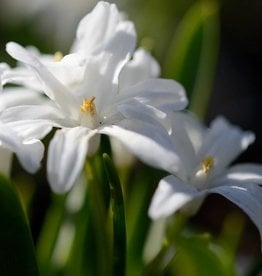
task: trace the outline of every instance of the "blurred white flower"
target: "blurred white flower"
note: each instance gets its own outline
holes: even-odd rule
[[[237,127],[229,124],[224,118],[216,118],[212,123],[210,129],[206,129],[203,125],[190,115],[181,113],[172,115],[173,128],[171,136],[175,147],[181,161],[180,167],[174,169],[172,166],[169,170],[172,174],[162,179],[153,197],[149,210],[149,214],[151,218],[156,219],[169,216],[181,209],[186,212],[193,213],[197,211],[206,196],[211,193],[215,193],[220,194],[240,207],[251,219],[257,227],[262,237],[262,171],[262,165],[254,164],[244,164],[234,165],[228,168],[229,164],[254,141],[254,135],[249,132],[244,132]]]
[[[141,49],[135,52],[133,60],[130,60],[134,51],[136,40],[136,35],[132,21],[125,21],[115,5],[104,2],[99,2],[92,12],[82,19],[77,30],[77,38],[73,45],[71,54],[64,57],[54,58],[58,61],[47,60],[42,56],[38,57],[37,55],[15,43],[8,43],[7,48],[8,53],[16,59],[30,67],[35,73],[32,81],[27,86],[28,69],[20,67],[18,72],[14,71],[4,76],[3,81],[20,83],[29,87],[33,85],[38,90],[43,90],[55,105],[29,106],[12,107],[5,111],[2,117],[5,122],[14,122],[20,130],[26,121],[28,125],[42,127],[44,132],[47,126],[55,126],[62,129],[57,130],[49,146],[47,171],[50,184],[55,192],[64,192],[70,189],[75,182],[81,171],[87,154],[92,154],[96,151],[100,141],[99,134],[106,134],[117,138],[133,153],[137,155],[140,159],[153,165],[158,165],[158,160],[163,159],[163,167],[175,166],[177,159],[175,152],[169,152],[170,140],[163,127],[166,123],[166,111],[183,109],[187,104],[187,100],[183,87],[174,81],[155,78],[159,73],[159,66],[150,55]],[[38,133],[34,133],[34,138],[38,139]]]
[[[2,0],[1,2],[0,17],[3,25],[11,24],[9,25],[19,24],[22,22],[34,22],[32,27],[36,31],[43,37],[46,36],[49,40],[54,41],[59,48],[66,49],[72,40],[72,35],[80,19],[86,14],[93,9],[98,1],[96,0],[76,0],[72,1],[68,0]],[[121,2],[122,7],[126,1],[125,0],[119,1],[107,1],[115,3]]]

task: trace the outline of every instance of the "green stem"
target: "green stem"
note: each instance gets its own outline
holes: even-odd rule
[[[109,232],[107,218],[107,209],[105,199],[103,195],[103,187],[98,179],[100,178],[97,176],[103,174],[103,167],[97,168],[95,166],[95,159],[91,159],[90,161],[86,162],[85,170],[88,184],[88,192],[87,190],[89,210],[91,229],[89,228],[90,234],[95,238],[89,241],[89,247],[88,252],[94,260],[94,264],[95,275],[101,276],[105,276],[110,275],[111,271],[110,269],[111,265],[111,261]]]
[[[103,158],[109,184],[111,193],[111,206],[112,210],[113,230],[113,275],[118,275],[120,276],[125,275],[126,263],[126,230],[125,213],[124,202],[121,184],[119,178],[112,162],[108,154],[103,154]]]

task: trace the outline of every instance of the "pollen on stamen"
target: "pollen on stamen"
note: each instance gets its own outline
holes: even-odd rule
[[[93,115],[96,115],[96,107],[94,101],[95,101],[95,97],[94,96],[90,99],[86,99],[86,98],[84,99],[80,108],[81,112],[86,113]]]
[[[201,164],[201,168],[200,171],[205,174],[208,174],[212,169],[214,166],[214,158],[211,156],[207,156],[202,160]]]
[[[63,59],[63,55],[60,51],[56,51],[58,52],[55,52],[54,57],[54,61],[57,62],[61,61]]]
[[[196,170],[192,179],[193,185],[197,188],[201,190],[202,189],[206,186],[208,182],[207,180],[210,176],[211,178],[211,173],[214,168],[215,164],[215,160],[214,157],[210,156],[207,156],[203,158]]]

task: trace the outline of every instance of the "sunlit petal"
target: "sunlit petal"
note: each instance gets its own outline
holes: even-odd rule
[[[5,88],[3,92],[0,96],[0,111],[12,106],[27,104],[40,104],[45,103],[46,99],[39,94],[34,91],[19,87],[15,87],[17,88]]]
[[[95,7],[92,12],[86,15],[80,22],[77,29],[77,35],[75,43],[72,48],[72,52],[77,52],[84,56],[88,56],[98,52],[102,51],[105,46],[112,37],[114,36],[115,30],[120,22],[123,20],[115,4],[111,5],[105,2],[99,2]],[[99,28],[94,28],[94,26],[99,26]]]
[[[187,184],[182,181],[178,178],[172,175],[169,175],[161,180],[153,197],[150,205],[149,212],[149,216],[154,219],[157,219],[163,217],[167,217],[173,214],[180,209],[198,197],[203,196],[202,194],[197,191],[194,187]]]
[[[134,53],[133,59],[126,64],[120,74],[119,79],[119,85],[120,89],[124,92],[127,87],[134,85],[145,80],[149,78],[154,78],[158,77],[160,73],[160,69],[159,65],[155,59],[147,52],[144,49],[140,48]]]
[[[134,120],[124,120],[118,123],[118,125],[106,126],[101,128],[100,132],[116,138],[122,142],[127,148],[130,152],[136,155],[139,159],[148,164],[154,167],[172,171],[177,171],[178,167],[179,160],[176,154],[171,141],[168,136],[167,133],[161,132],[161,128],[141,121],[133,119]]]
[[[117,100],[118,103],[128,103],[129,99],[135,100],[142,104],[147,105],[153,106],[164,112],[180,110],[185,108],[187,106],[188,102],[185,92],[184,88],[178,83],[172,80],[158,79],[148,79],[144,81],[133,86],[128,87],[123,93]]]
[[[68,89],[57,80],[39,60],[28,51],[24,48],[18,44],[13,42],[9,42],[6,46],[7,52],[14,58],[34,68],[39,75],[45,85],[47,89],[45,91],[47,95],[50,99],[54,100],[57,105],[61,107],[64,112],[69,114],[74,115],[76,106],[75,100]]]

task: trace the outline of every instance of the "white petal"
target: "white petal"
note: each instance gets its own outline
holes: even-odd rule
[[[126,146],[129,151],[135,155],[141,160],[146,163],[154,167],[159,168],[173,172],[178,170],[179,166],[179,160],[176,154],[171,141],[168,135],[160,128],[151,124],[146,123],[139,120],[124,120],[115,125],[102,127],[99,131],[100,132],[116,138],[122,142]]]
[[[79,106],[80,106],[84,98],[91,99],[89,98],[95,97],[95,103],[98,113],[102,112],[104,105],[108,105],[109,103],[115,88],[114,87],[112,79],[112,71],[109,75],[106,71],[111,69],[106,66],[108,65],[107,60],[109,57],[104,55],[95,56],[89,59],[86,65],[86,69],[84,78],[80,85],[76,88],[75,93],[77,95],[79,102],[78,101]]]
[[[3,79],[3,75],[8,69],[9,71],[9,65],[8,65],[5,63],[0,63],[0,93],[2,93],[4,83]]]
[[[6,46],[6,50],[8,53],[10,55],[17,60],[24,63],[32,66],[33,67],[39,65],[37,66],[41,66],[39,61],[31,52],[20,45],[14,42],[8,42]]]
[[[23,105],[19,106],[16,106],[6,109],[0,114],[0,118],[2,122],[11,122],[23,120],[39,120],[37,119],[44,120],[53,121],[54,123],[62,121],[64,119],[63,115],[56,107],[49,105]]]
[[[40,162],[43,156],[44,148],[43,144],[38,140],[34,139],[34,140],[23,141],[17,134],[16,132],[15,132],[10,128],[3,124],[0,124],[0,140],[3,146],[7,148],[16,154],[19,160],[24,168],[31,173],[33,173],[37,171],[40,166]]]
[[[54,55],[42,55],[39,53],[36,55],[34,52],[27,48],[27,50],[33,55],[35,54],[35,58],[38,58],[42,65],[46,66],[47,70],[54,75],[56,79],[60,81],[63,85],[68,86],[74,87],[74,85],[82,81],[84,73],[84,59],[77,54],[70,54],[63,57],[60,61],[56,61]],[[38,74],[35,70],[30,67],[22,65],[18,66],[18,67],[7,70],[4,71],[2,75],[2,85],[9,83],[21,85],[30,89],[43,92],[43,82],[39,79]]]
[[[42,92],[43,91],[43,87],[42,83],[37,76],[36,72],[31,68],[30,68],[23,66],[19,66],[21,67],[16,67],[5,71],[2,75],[2,85],[5,85],[9,83],[13,84],[22,85],[28,88],[38,92]]]
[[[202,159],[206,156],[213,156],[215,159],[215,168],[218,173],[228,165],[243,151],[254,141],[254,137],[253,133],[249,132],[244,132],[239,128],[230,124],[223,118],[219,117],[212,122],[210,129],[207,134],[203,142],[203,147],[199,154],[199,158]]]
[[[76,128],[58,130],[55,134],[49,145],[48,154],[47,166],[48,178],[50,185],[54,192],[61,193],[68,191],[73,185],[82,171],[89,146],[89,142],[96,133],[95,131],[91,131],[86,128],[80,127],[74,127]]]
[[[104,2],[98,2],[93,11],[88,14],[81,20],[77,29],[77,38],[72,50],[72,52],[79,52],[81,55],[86,56],[94,54],[102,51],[104,47],[108,42],[115,34],[116,29],[119,23],[122,22],[122,18],[115,4],[111,4]]]
[[[262,196],[262,188],[259,186],[253,185],[251,190],[250,190],[246,188],[235,186],[221,186],[210,190],[209,193],[217,193],[222,195],[235,204],[245,212],[253,222],[255,224],[259,231],[261,240],[262,240],[262,200],[261,202]]]
[[[258,184],[262,184],[262,165],[260,164],[253,164],[249,163],[251,164],[241,164],[233,166],[227,170],[227,171],[224,177],[228,180],[232,181],[236,181],[241,185],[251,184],[255,183]]]
[[[58,80],[65,86],[70,88],[71,89],[75,89],[73,88],[79,84],[83,79],[85,71],[85,62],[83,58],[77,54],[70,54],[63,57],[62,60],[58,61],[53,61],[48,63],[44,63],[48,69],[56,78]]]
[[[16,88],[5,88],[3,92],[3,93],[0,94],[0,111],[12,106],[27,104],[37,104],[44,103],[46,100],[43,96],[39,94],[34,91],[30,91],[30,90],[18,87]]]
[[[204,194],[197,191],[194,187],[189,185],[173,175],[169,175],[161,180],[153,196],[149,209],[149,216],[153,219],[157,219],[163,217],[167,217],[173,214],[180,209],[198,198],[204,196]]]
[[[59,107],[61,107],[63,112],[71,115],[75,117],[75,112],[76,104],[75,100],[68,89],[52,75],[44,65],[33,55],[27,50],[18,44],[13,42],[9,42],[6,46],[7,52],[14,58],[32,67],[36,71],[43,82],[46,86],[47,89],[44,90],[48,97],[54,101]]]
[[[193,148],[193,150],[194,154],[198,153],[201,147],[202,147],[203,139],[207,131],[203,124],[191,113],[186,111],[184,112],[179,112],[169,113],[168,116],[172,122],[173,135],[174,134],[175,135],[174,139],[178,139],[176,138],[180,133],[182,141],[187,136]]]
[[[147,52],[144,49],[140,48],[134,53],[133,59],[126,64],[123,68],[120,74],[119,79],[119,89],[123,91],[128,87],[136,84],[149,78],[155,78],[159,76],[160,72],[160,67],[156,60]]]
[[[153,124],[160,126],[158,127],[164,127],[170,134],[171,128],[171,123],[169,119],[167,118],[167,114],[151,106],[146,106],[137,102],[133,103],[130,102],[130,104],[121,104],[117,106],[117,110],[126,118],[141,120]]]
[[[118,99],[116,99],[117,103],[128,103],[129,100],[135,100],[142,104],[152,106],[157,108],[164,112],[180,110],[185,108],[187,106],[188,102],[185,92],[184,88],[178,83],[172,80],[160,79],[149,79],[128,88],[124,91],[119,92],[121,93]]]
[[[202,145],[202,141],[206,131],[204,127],[191,113],[185,112],[173,112],[168,114],[168,118],[171,122],[172,126],[171,138],[177,153],[181,159],[182,165],[177,175],[182,179],[187,179],[189,175],[191,175],[195,169],[196,166],[198,165],[196,155],[201,147]]]
[[[119,21],[118,11],[115,5],[111,5],[107,3],[103,2],[99,2],[95,7],[92,12],[86,15],[80,22],[77,29],[77,39],[73,47],[72,52],[79,52],[85,56],[93,54],[97,48],[101,48],[101,43],[103,46],[103,42],[108,39],[108,36],[112,35],[114,30],[116,26]]]
[[[22,120],[20,121],[11,122],[4,124],[7,126],[11,128],[16,132],[20,134],[18,135],[24,140],[28,140],[37,139],[41,140],[42,139],[52,130],[53,126],[60,127],[60,125],[54,123],[46,120]]]
[[[98,111],[102,112],[106,108],[111,105],[117,92],[118,77],[122,68],[129,58],[133,51],[135,46],[135,33],[133,25],[131,23],[128,25],[119,24],[114,36],[108,43],[105,48],[104,51],[99,54],[88,59],[86,65],[86,69],[84,79],[80,87],[76,93],[82,97],[82,101],[84,97],[88,98],[94,96],[96,97],[96,104]]]
[[[32,173],[36,172],[40,167],[40,163],[43,157],[44,151],[44,146],[38,139],[32,140],[34,139],[30,140],[24,141],[22,146],[19,151],[17,149],[16,153],[18,156],[18,158],[22,164],[25,169]]]
[[[132,22],[121,22],[117,27],[114,35],[107,44],[104,50],[106,54],[110,57],[107,61],[108,64],[106,73],[113,76],[113,82],[116,83],[118,82],[118,78],[121,70],[124,65],[128,60],[133,53],[136,43],[136,34],[134,26]]]

